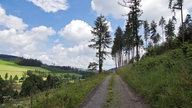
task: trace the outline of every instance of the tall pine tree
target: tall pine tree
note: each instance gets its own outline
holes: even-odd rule
[[[148,38],[150,35],[150,28],[147,20],[143,22],[145,23],[143,24],[144,26],[144,36],[146,47],[147,49],[148,45]]]
[[[121,67],[123,64],[123,57],[122,53],[123,49],[123,32],[121,28],[119,27],[116,29],[114,41],[113,43],[114,43],[112,47],[112,55],[114,58],[116,63],[116,67]]]
[[[102,72],[103,62],[105,60],[105,56],[110,53],[105,50],[110,47],[108,46],[111,44],[112,40],[110,35],[109,30],[108,24],[104,16],[100,15],[99,18],[98,16],[95,22],[95,28],[94,26],[91,32],[93,34],[94,38],[90,40],[91,44],[87,46],[89,46],[89,47],[97,50],[96,55],[97,59],[98,57],[99,73],[101,73]]]
[[[135,42],[136,50],[136,61],[139,61],[139,50],[140,40],[140,36],[138,34],[138,30],[141,24],[141,20],[140,22],[139,17],[141,16],[142,12],[140,9],[141,5],[140,4],[141,0],[123,0],[122,3],[118,3],[121,5],[125,7],[126,7],[130,8],[130,12],[126,15],[128,15],[130,19],[129,20],[131,24],[132,22],[132,34],[134,38]]]
[[[164,17],[162,16],[159,22],[159,26],[161,26],[162,30],[162,37],[164,37],[163,34],[164,36],[164,28],[166,24],[166,21]],[[164,38],[163,39],[164,42]]]
[[[181,34],[182,36],[181,35],[182,39],[183,44],[185,40],[183,39],[185,39],[184,34],[184,28],[183,15],[183,0],[169,0],[169,8],[172,9],[172,10],[175,14],[175,10],[180,10],[181,14]]]

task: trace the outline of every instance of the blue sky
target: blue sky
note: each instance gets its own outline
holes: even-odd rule
[[[118,0],[98,0],[1,0],[0,3],[0,53],[21,56],[29,58],[34,58],[39,59],[43,61],[43,63],[60,65],[71,66],[81,68],[87,68],[89,62],[98,61],[95,57],[95,51],[87,47],[92,36],[90,31],[92,26],[94,26],[94,22],[98,15],[102,14],[106,17],[110,30],[112,37],[116,28],[120,25],[123,29],[125,25],[125,17],[121,16],[126,13],[130,10],[117,4]],[[172,14],[168,8],[166,0],[152,0],[144,1],[141,2],[144,13],[140,18],[148,21],[155,20],[157,23],[162,15],[168,20],[172,15]],[[191,0],[185,0],[184,5],[184,14],[191,14],[191,10],[192,4]],[[109,55],[104,63],[104,69],[114,68],[114,62]],[[177,14],[177,18],[180,18],[179,14]]]

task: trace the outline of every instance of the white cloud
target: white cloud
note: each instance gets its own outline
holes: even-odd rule
[[[109,0],[111,1],[105,0],[92,0],[91,2],[91,6],[93,10],[97,12],[98,15],[102,14],[106,16],[109,15],[110,15],[115,18],[123,18],[122,15],[125,15],[129,9],[121,6],[117,3],[121,0]]]
[[[4,26],[5,28],[9,28],[19,30],[23,30],[28,27],[28,25],[24,23],[22,19],[12,15],[7,15],[4,9],[0,6],[0,26]]]
[[[60,10],[67,10],[69,7],[67,1],[68,0],[27,0],[33,3],[35,5],[41,8],[46,12],[56,12]]]
[[[56,56],[52,56],[52,58],[54,62],[56,65],[60,65],[71,66],[81,68],[87,68],[87,67],[89,63],[89,62],[93,61],[95,55],[95,51],[91,50],[93,49],[88,48],[88,44],[74,46],[69,48],[65,48],[62,43],[52,47],[50,52],[48,53],[51,55],[58,55]]]
[[[141,8],[143,11],[143,15],[142,13],[141,19],[146,20],[146,19],[150,21],[152,20],[156,20],[154,21],[158,22],[162,15],[163,16],[168,20],[173,14],[172,14],[170,9],[168,9],[168,3],[170,2],[163,0],[142,0],[141,3]],[[129,12],[129,9],[121,6],[121,5],[118,4],[118,2],[122,2],[124,0],[110,0],[110,2],[106,0],[92,0],[91,3],[92,9],[98,13],[99,14],[103,14],[107,16],[110,15],[115,18],[124,18],[121,15]],[[184,17],[188,12],[189,14],[189,9],[191,9],[192,8],[192,4],[191,0],[185,0],[184,3]],[[178,12],[177,12],[178,14],[180,13]],[[180,19],[179,16],[178,19]]]
[[[97,63],[97,58],[95,57],[95,53],[96,51],[88,47],[89,43],[93,36],[91,33],[92,28],[90,25],[83,21],[79,20],[73,20],[58,32],[64,39],[65,37],[65,41],[72,43],[76,43],[71,46],[73,47],[64,47],[66,42],[63,44],[59,44],[53,47],[52,50],[51,55],[57,54],[58,56],[54,57],[56,61],[55,60],[55,64],[60,65],[67,65],[75,67],[83,68],[87,68],[87,67],[90,61],[91,62],[96,61]],[[106,60],[104,69],[108,69],[114,66],[114,62],[112,61],[111,63],[111,58],[110,58]],[[112,31],[112,29],[111,25],[109,21],[107,21],[109,28],[110,31]]]
[[[6,47],[9,49],[7,50],[16,51],[26,52],[24,51],[31,52],[36,50],[48,40],[48,37],[56,33],[55,32],[52,28],[49,28],[44,26],[40,26],[38,27],[32,28],[31,30],[27,31],[18,31],[14,29],[9,29],[1,30],[0,33],[0,43],[4,45],[10,46],[12,47]]]
[[[13,55],[21,56],[29,58],[33,58],[37,59],[42,60],[43,63],[60,65],[61,66],[71,66],[81,68],[87,68],[88,64],[93,61],[97,61],[96,57],[95,56],[95,50],[92,49],[88,47],[90,39],[92,38],[91,30],[92,28],[90,25],[83,21],[79,20],[73,20],[58,32],[64,39],[65,43],[61,44],[62,40],[57,40],[62,38],[61,37],[50,39],[50,36],[52,36],[56,34],[56,32],[52,27],[40,26],[29,29],[27,24],[23,23],[21,18],[16,17],[16,18],[21,20],[21,24],[26,25],[20,28],[19,28],[12,26],[8,27],[7,22],[5,24],[1,24],[2,28],[1,30],[0,28],[0,52],[7,53]],[[107,60],[104,65],[104,69],[108,69],[112,67],[113,67],[113,62],[110,61],[112,60]],[[0,8],[0,15],[3,15],[8,16],[4,13],[6,13],[4,9]],[[76,44],[69,46],[67,44],[73,42]],[[112,28],[109,21],[108,23],[110,28],[112,31]],[[52,44],[48,43],[50,42],[54,42]],[[10,15],[14,18],[15,16]]]
[[[76,43],[86,42],[90,41],[90,40],[92,36],[91,32],[92,28],[90,25],[83,21],[79,20],[72,20],[72,21],[59,31],[59,34],[66,39],[71,42]]]

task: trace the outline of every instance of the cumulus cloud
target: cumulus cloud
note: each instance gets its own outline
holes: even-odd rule
[[[91,6],[93,10],[97,12],[98,15],[102,14],[106,16],[109,15],[113,17],[118,19],[119,18],[123,18],[122,15],[125,15],[129,9],[121,6],[117,3],[121,1],[119,0],[109,0],[111,1],[105,0],[92,0],[91,2]]]
[[[73,20],[58,32],[64,39],[65,37],[65,41],[72,43],[76,43],[71,46],[73,47],[63,47],[66,45],[62,44],[59,44],[53,47],[51,51],[52,55],[56,54],[60,56],[58,56],[54,57],[55,63],[55,64],[60,65],[67,65],[82,68],[87,68],[88,64],[93,61],[97,61],[97,59],[95,57],[95,53],[96,51],[88,47],[88,46],[90,43],[89,42],[92,38],[93,35],[91,33],[92,28],[90,25],[83,21],[79,20]],[[112,68],[110,67],[114,65],[109,65],[109,64],[113,64],[113,62],[107,62],[104,64],[108,64],[104,68],[107,69]],[[112,31],[112,28],[110,22],[107,22],[109,27],[109,30]]]
[[[174,14],[171,14],[171,10],[169,9],[168,8],[168,1],[162,0],[142,0],[141,3],[141,9],[142,9],[144,13],[142,14],[141,19],[146,20],[146,19],[150,21],[152,20],[159,21],[162,15],[163,16],[167,19],[171,17]],[[121,5],[118,4],[118,2],[122,2],[124,0],[111,0],[110,2],[106,0],[92,0],[91,3],[92,9],[98,13],[99,14],[103,14],[107,16],[110,15],[115,18],[124,18],[120,15],[123,15],[129,12],[129,9],[121,6]],[[189,13],[189,9],[191,9],[192,8],[192,4],[191,0],[185,0],[184,3],[184,16]],[[178,20],[179,18],[179,12],[177,12],[178,16]]]
[[[83,21],[79,20],[72,20],[72,21],[59,31],[59,34],[66,39],[71,42],[78,43],[84,42],[88,42],[91,38],[92,36],[91,32],[92,28],[90,25]]]
[[[11,16],[16,18],[20,20],[20,25],[26,25],[19,28],[13,24],[13,26],[7,26],[8,22],[1,24],[0,35],[0,52],[1,52],[13,55],[22,56],[28,58],[33,58],[41,60],[44,63],[49,64],[53,64],[63,66],[71,66],[81,68],[87,68],[89,62],[96,61],[95,54],[96,51],[88,47],[90,39],[92,38],[91,30],[92,28],[89,24],[83,21],[79,20],[73,20],[59,31],[57,33],[61,35],[61,37],[50,39],[50,36],[56,35],[56,31],[51,27],[41,26],[31,28],[28,28],[28,25],[23,22],[22,19],[12,15],[6,15],[6,11],[4,9],[0,8],[0,17],[4,16],[7,17]],[[104,69],[108,69],[112,67],[113,61],[112,63],[110,60],[105,62]],[[70,46],[66,45],[67,44],[72,42],[76,43]],[[112,31],[112,28],[110,24],[110,22],[107,23]],[[65,42],[62,42],[62,40],[57,40],[63,38]],[[49,42],[53,42],[50,45]]]
[[[35,27],[30,30],[26,27],[28,27],[28,25],[24,23],[22,19],[12,15],[7,15],[5,10],[1,7],[0,8],[0,28],[1,26],[0,35],[0,42],[1,46],[0,47],[2,52],[4,51],[8,51],[17,52],[18,55],[18,52],[31,52],[36,50],[41,47],[38,47],[48,40],[48,37],[56,33],[51,27],[41,26]]]
[[[0,18],[1,16],[0,21],[0,26],[2,26],[6,28],[9,28],[19,30],[23,30],[28,27],[28,25],[24,23],[22,19],[12,15],[7,15],[5,10],[0,6]]]
[[[67,0],[27,0],[33,3],[35,5],[41,8],[46,12],[56,12],[60,10],[66,10],[70,7],[69,6],[67,2]]]
[[[161,17],[162,16],[168,21],[174,15],[168,7],[168,4],[169,2],[165,0],[141,0],[141,9],[143,12],[143,13],[140,19],[144,20],[148,20],[149,23],[153,20],[158,24]],[[111,0],[110,2],[105,0],[92,0],[91,3],[92,9],[98,13],[98,14],[102,14],[110,16],[110,15],[114,18],[120,18],[122,19],[127,17],[123,17],[119,15],[121,15],[129,12],[129,9],[125,8],[124,8],[120,5],[117,4],[117,2],[121,2],[124,0]],[[184,19],[187,14],[191,13],[190,9],[192,9],[192,4],[191,0],[185,0],[184,3],[183,11]],[[181,24],[180,15],[180,11],[176,11],[176,20],[177,18],[176,29]],[[161,29],[158,25],[157,31],[161,34]],[[178,31],[177,29],[176,32]]]
[[[47,52],[34,55],[30,54],[32,55],[25,55],[25,57],[34,57],[41,60],[45,63],[49,64],[53,64],[61,66],[70,66],[75,67],[82,68],[86,69],[90,61],[94,61],[94,59],[95,51],[89,48],[88,49],[88,44],[81,45],[77,45],[72,47],[64,47],[64,45],[62,44],[58,44],[54,46]],[[38,55],[40,56],[37,56]]]
[[[0,33],[0,43],[4,45],[10,46],[12,47],[8,47],[9,50],[14,51],[20,51],[25,52],[25,51],[29,52],[37,50],[38,47],[39,49],[39,45],[43,45],[43,44],[48,38],[48,36],[55,34],[55,32],[52,28],[43,26],[39,26],[39,27],[32,28],[31,30],[27,31],[18,31],[14,29],[9,29],[1,30]]]

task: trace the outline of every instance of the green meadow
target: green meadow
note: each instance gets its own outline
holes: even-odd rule
[[[11,74],[13,78],[16,74],[20,80],[21,76],[22,78],[22,74],[27,72],[27,70],[30,70],[35,71],[35,70],[43,72],[49,72],[49,71],[40,67],[25,66],[20,66],[13,62],[11,62],[0,60],[0,74],[3,79],[5,78],[5,74],[8,73],[8,80]]]

